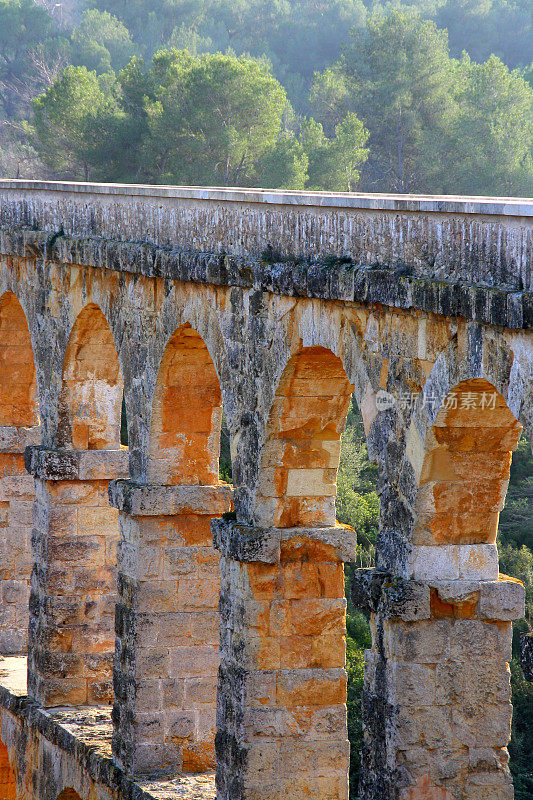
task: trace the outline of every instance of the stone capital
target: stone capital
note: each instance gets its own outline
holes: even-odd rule
[[[232,503],[233,488],[229,484],[211,485],[177,485],[171,486],[147,484],[139,484],[129,480],[115,480],[110,483],[109,490],[110,504],[122,512],[134,517],[161,516],[170,516],[186,514],[195,514],[200,516],[221,515],[230,511]]]
[[[79,480],[83,481],[115,479],[129,474],[129,454],[127,450],[73,450],[53,449],[37,446],[28,446],[24,452],[24,460],[27,471],[36,478],[41,480],[62,481]]]
[[[278,528],[260,528],[241,524],[234,520],[220,519],[211,522],[215,548],[219,550],[223,556],[242,562],[258,562],[274,564],[280,562],[282,542],[298,539],[310,540],[331,547],[337,560],[345,562],[355,561],[356,541],[355,531],[347,527],[333,527],[315,528],[303,527],[282,529]]]
[[[352,599],[355,606],[374,612],[379,612],[387,618],[394,618],[409,622],[429,619],[431,615],[431,588],[428,584],[390,575],[375,569],[360,569],[355,571],[352,583]]]

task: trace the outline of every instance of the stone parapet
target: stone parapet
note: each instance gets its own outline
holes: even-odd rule
[[[242,286],[259,285],[257,276],[285,294],[346,299],[353,282],[353,270],[343,268],[363,265],[397,268],[398,276],[389,276],[388,284],[399,283],[398,278],[409,273],[418,278],[428,278],[468,285],[504,286],[517,293],[533,290],[531,259],[531,201],[514,198],[475,198],[270,191],[196,187],[128,186],[3,180],[0,184],[0,252],[134,272],[147,275],[199,282],[205,280],[205,256],[209,261],[210,282]],[[312,263],[319,252],[324,263]],[[347,290],[342,274],[347,272]]]

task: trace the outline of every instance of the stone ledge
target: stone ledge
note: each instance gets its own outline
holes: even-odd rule
[[[353,577],[351,589],[352,601],[356,607],[373,612],[378,612],[389,618],[397,618],[407,621],[417,621],[431,618],[431,608],[430,604],[431,588],[428,584],[391,576],[373,568],[356,570]]]
[[[171,486],[138,484],[129,480],[112,480],[109,486],[109,494],[110,504],[120,511],[133,516],[171,516],[183,514],[196,514],[205,516],[216,515],[221,515],[230,511],[232,504],[233,488],[230,484],[211,485],[177,485]]]
[[[356,569],[352,580],[351,595],[355,606],[368,611],[377,612],[390,619],[397,618],[407,622],[431,619],[431,591],[435,590],[441,602],[451,604],[461,604],[474,598],[477,602],[474,617],[482,621],[510,621],[521,618],[525,612],[525,590],[522,583],[502,574],[495,581],[479,580],[431,581],[425,582],[391,576],[375,569]]]
[[[129,475],[129,450],[95,450],[89,451],[50,449],[38,446],[29,446],[24,453],[24,459],[26,470],[37,479],[44,480],[58,481],[81,480],[109,480]]]
[[[232,520],[213,520],[211,524],[214,540],[214,545],[225,557],[244,562],[259,562],[272,564],[279,563],[281,556],[281,542],[299,539],[316,541],[332,548],[334,557],[343,562],[354,562],[356,554],[356,533],[348,527],[314,528],[305,527],[284,529],[274,528],[260,528],[244,525]]]
[[[216,795],[214,774],[181,775],[171,780],[147,779],[134,779],[127,776],[113,761],[111,750],[112,726],[110,708],[61,708],[44,710],[26,696],[17,696],[4,686],[0,686],[0,707],[15,718],[18,730],[17,734],[22,754],[31,734],[34,738],[41,736],[58,749],[58,755],[65,754],[72,757],[82,770],[94,781],[119,800],[215,800]]]
[[[24,453],[27,447],[39,446],[41,439],[41,430],[40,426],[28,427],[0,426],[0,453]]]
[[[533,292],[436,278],[431,275],[416,275],[408,265],[397,266],[358,264],[342,258],[322,261],[302,260],[288,254],[282,261],[263,261],[254,256],[246,257],[210,252],[190,251],[167,248],[148,242],[132,242],[94,237],[80,237],[69,235],[52,236],[48,233],[23,228],[0,230],[0,254],[27,258],[41,258],[65,264],[79,264],[96,268],[111,269],[163,279],[258,289],[284,295],[382,305],[406,310],[414,309],[449,317],[459,317],[510,329],[533,329]]]

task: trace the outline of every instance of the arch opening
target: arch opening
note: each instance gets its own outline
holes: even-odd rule
[[[148,482],[166,485],[187,484],[214,485],[219,482],[220,444],[222,420],[222,397],[217,373],[206,344],[198,332],[186,323],[173,334],[167,343],[159,369],[153,403],[149,456]]]
[[[15,294],[7,293],[0,300],[0,426],[32,427],[39,425],[36,373],[30,334],[25,314]]]
[[[326,526],[335,524],[336,479],[340,456],[341,440],[354,388],[348,379],[341,360],[329,350],[316,346],[301,349],[291,358],[282,375],[268,420],[265,443],[262,450],[256,509],[256,523],[260,526],[273,526],[283,528],[302,526]]]
[[[126,551],[128,560],[120,560],[119,603],[123,609],[132,607],[135,631],[117,629],[117,652],[129,653],[135,636],[137,660],[158,665],[157,681],[145,681],[153,686],[149,692],[117,694],[114,710],[116,759],[126,769],[135,770],[137,761],[158,774],[198,773],[215,770],[216,711],[220,637],[218,612],[220,592],[219,554],[214,548],[210,521],[231,509],[231,488],[219,478],[222,413],[222,395],[214,362],[201,335],[187,323],[171,335],[163,352],[154,392],[148,452],[148,492],[163,498],[158,510],[153,504],[151,516],[136,516],[133,525],[121,515],[122,535],[128,546],[119,548],[120,558]],[[116,675],[126,674],[125,686],[130,679],[128,660],[117,660]],[[136,578],[132,580],[130,563],[135,550],[139,566]],[[157,631],[157,637],[147,636],[145,631]],[[176,488],[157,493],[160,486]],[[176,499],[169,509],[168,497]]]
[[[89,304],[80,313],[72,329],[64,358],[60,407],[60,418],[58,436],[60,446],[83,450],[119,449],[121,445],[123,382],[117,353],[111,331],[103,312],[94,304]]]
[[[261,718],[268,720],[268,747],[277,752],[275,776],[267,779],[276,785],[275,797],[298,795],[343,797],[349,773],[349,746],[347,728],[346,635],[346,610],[344,560],[355,559],[355,545],[352,528],[337,526],[335,515],[336,480],[340,457],[341,439],[354,389],[339,358],[323,346],[300,348],[289,361],[282,374],[267,422],[254,509],[254,524],[259,528],[278,528],[280,545],[277,560],[232,560],[231,556],[222,562],[223,613],[234,622],[236,633],[222,642],[220,684],[232,685],[234,664],[246,663],[249,670],[265,671],[277,689],[261,694],[261,715],[256,714],[254,688],[235,701],[243,722],[233,727],[234,712],[220,716],[222,728],[220,740],[242,737],[243,747],[252,752],[250,763],[262,759],[262,736],[256,736]],[[229,795],[237,765],[229,748],[220,747],[216,783]],[[264,773],[253,768],[246,777],[252,795],[264,793]],[[324,714],[337,721],[328,731],[327,754],[321,730],[313,722]],[[285,722],[297,712],[298,722],[287,739]],[[312,763],[314,774],[311,778],[308,765]],[[227,609],[235,602],[234,613]],[[342,549],[335,544],[343,540]]]
[[[463,546],[463,551],[450,550],[452,562],[445,569],[442,578],[498,578],[496,543],[499,515],[505,504],[512,454],[518,444],[522,427],[508,407],[504,398],[487,379],[477,378],[461,382],[450,391],[444,400],[431,429],[420,476],[413,541],[415,549],[422,547],[420,562],[415,566],[414,574],[423,577],[423,563],[430,555],[427,547]],[[442,560],[434,564],[444,566]]]

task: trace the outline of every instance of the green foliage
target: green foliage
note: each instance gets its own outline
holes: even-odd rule
[[[73,30],[72,37],[74,63],[95,71],[99,74],[122,68],[128,63],[135,53],[135,47],[132,41],[128,30],[121,21],[107,12],[101,12],[97,10],[90,10],[85,12],[79,25]]]
[[[280,133],[282,116],[288,102],[285,91],[263,62],[245,58],[219,54],[192,57],[185,51],[161,51],[154,59],[153,65],[155,89],[152,98],[147,102],[148,134],[144,149],[144,166],[148,180],[165,183],[222,184],[248,184],[255,175],[257,163],[267,151],[273,147]]]
[[[375,491],[377,476],[377,468],[369,462],[361,416],[353,399],[347,424],[342,439],[341,456],[337,479],[337,517],[340,522],[351,525],[357,533],[359,566],[365,567],[373,565],[375,544],[379,525],[379,500]]]
[[[364,649],[367,645],[351,637],[348,632],[346,648],[346,669],[348,678],[347,695],[348,734],[350,744],[350,770],[349,774],[350,786],[350,800],[356,800],[361,762],[361,750],[363,741],[361,705],[364,671]],[[369,635],[368,623],[363,618]],[[348,620],[348,628],[350,625],[350,620]]]
[[[497,195],[529,194],[533,192],[533,90],[518,70],[511,72],[494,54],[483,64],[474,64],[466,54],[456,69],[455,89],[458,111],[447,132],[449,147],[442,155],[447,171],[440,169],[442,182],[446,191],[476,195],[486,193]]]
[[[293,136],[286,134],[280,137],[265,154],[259,167],[260,177],[259,182],[261,186],[268,188],[279,188],[291,190],[296,190],[305,188],[308,178],[308,171],[309,159],[301,143]]]
[[[386,14],[374,12],[363,28],[353,32],[352,42],[339,61],[315,77],[309,103],[329,134],[348,113],[355,111],[370,131],[368,162],[364,170],[364,187],[388,191],[424,191],[473,194],[527,194],[533,191],[533,91],[520,71],[512,71],[498,58],[492,55],[485,63],[475,64],[465,53],[459,63],[449,57],[447,31],[438,29],[433,21],[423,19],[415,11],[393,10]],[[310,177],[314,165],[310,159]]]
[[[47,84],[47,71],[53,70],[54,62],[68,52],[67,43],[60,35],[48,13],[31,0],[0,0],[0,83],[1,89],[0,100],[3,111],[8,118],[13,118],[25,110],[25,105],[29,99]]]
[[[517,545],[525,545],[533,551],[533,455],[530,443],[524,433],[522,435],[512,459],[510,480],[505,507],[500,516],[499,529],[500,537],[510,543]]]
[[[448,28],[452,56],[460,57],[465,49],[476,62],[486,60],[492,54],[498,55],[509,67],[526,66],[531,60],[533,41],[533,18],[529,0],[447,0],[436,12],[435,18],[439,27]]]
[[[40,97],[34,101],[33,127],[31,131],[37,150],[45,162],[53,169],[63,175],[73,178],[88,178],[90,163],[101,139],[101,134],[98,122],[99,116],[113,104],[108,81],[103,78],[99,79],[95,72],[90,72],[84,67],[71,67],[65,69],[60,78]]]
[[[513,659],[511,666],[511,679],[513,710],[512,731],[512,738],[509,746],[510,762],[510,768],[512,773],[515,792],[515,800],[530,800],[533,795],[533,738],[531,734],[533,730],[533,684],[526,681],[519,664]]]
[[[370,131],[370,155],[366,179],[378,189],[408,192],[419,188],[425,165],[423,158],[426,140],[439,140],[453,106],[452,89],[452,64],[448,55],[446,32],[438,30],[433,22],[423,20],[413,12],[394,11],[387,15],[373,14],[364,28],[353,33],[353,40],[338,66],[315,78],[311,101],[319,119],[330,126],[344,115],[348,108],[356,111]]]

